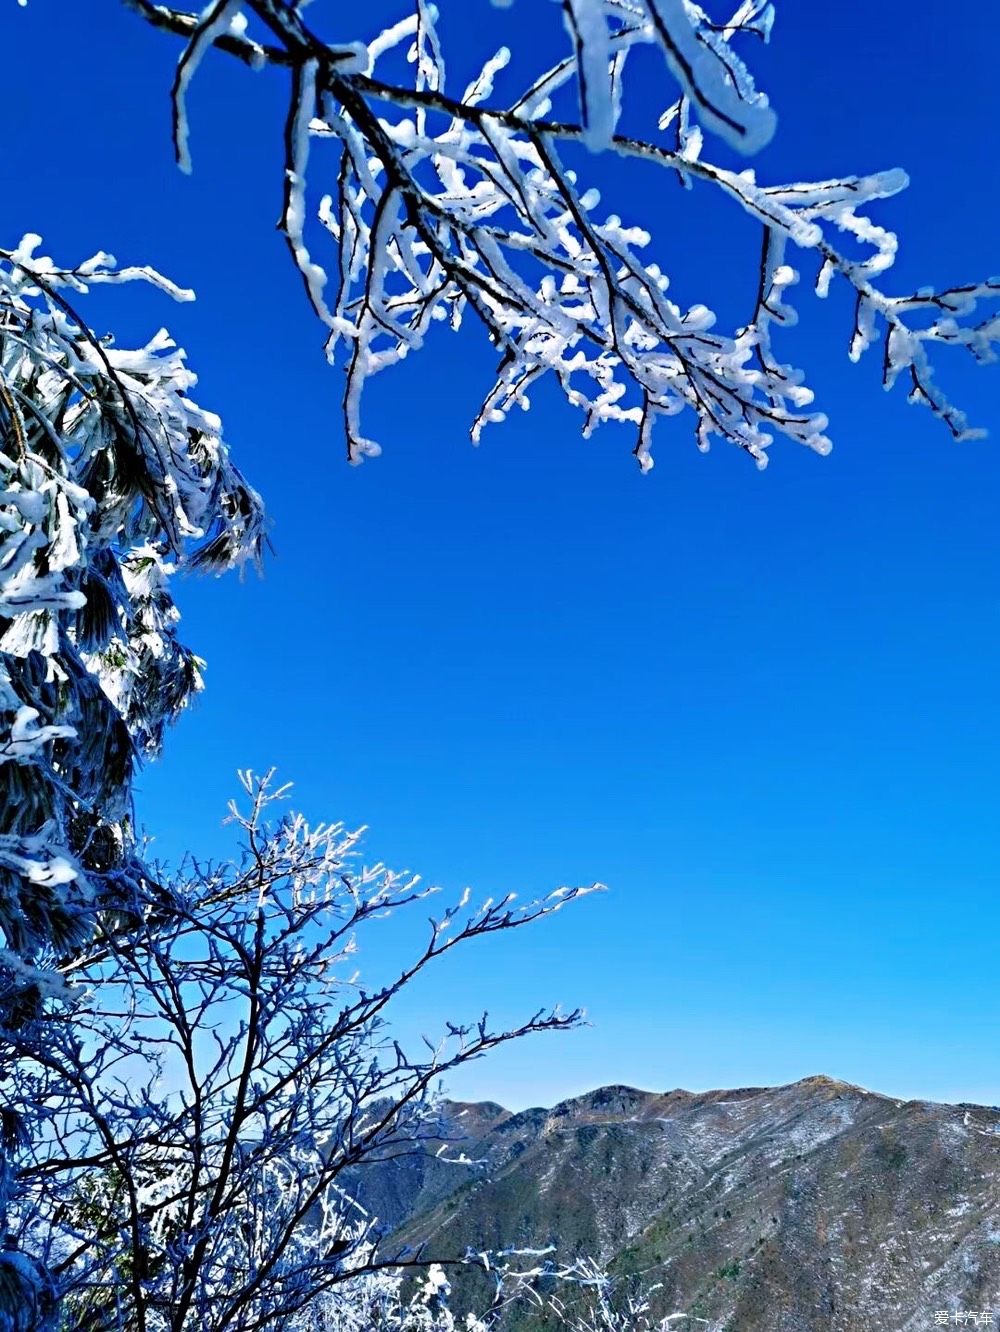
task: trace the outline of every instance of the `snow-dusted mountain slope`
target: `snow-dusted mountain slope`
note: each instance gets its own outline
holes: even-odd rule
[[[811,1077],[785,1087],[660,1094],[611,1086],[549,1108],[511,1114],[498,1105],[447,1103],[454,1152],[482,1161],[469,1167],[414,1157],[366,1172],[361,1197],[395,1231],[391,1241],[425,1242],[428,1255],[457,1256],[467,1249],[556,1243],[565,1255],[592,1254],[621,1272],[636,1271],[658,1284],[657,1309],[707,1320],[690,1326],[729,1332],[920,1332],[941,1323],[939,1311],[990,1314],[989,1328],[1000,1325],[1000,1110],[894,1099],[825,1077]]]

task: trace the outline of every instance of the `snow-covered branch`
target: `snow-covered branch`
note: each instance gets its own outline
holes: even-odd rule
[[[769,446],[779,435],[823,454],[829,450],[827,423],[801,370],[781,361],[773,330],[796,322],[789,296],[802,264],[812,266],[820,296],[835,277],[853,289],[857,314],[849,348],[854,360],[876,340],[882,347],[884,385],[906,379],[910,401],[927,405],[959,440],[978,434],[933,380],[932,354],[940,344],[963,348],[981,363],[995,359],[1000,317],[989,313],[1000,291],[997,280],[900,296],[885,292],[878,281],[894,260],[897,237],[866,215],[867,206],[906,187],[903,171],[770,187],[708,155],[708,143],[746,154],[760,149],[775,131],[775,115],[736,48],[770,37],[775,8],[765,0],[746,0],[721,24],[691,0],[560,0],[570,49],[523,87],[503,92],[511,52],[502,47],[465,88],[449,86],[436,5],[418,0],[413,12],[377,36],[329,45],[290,0],[247,0],[211,6],[199,17],[150,0],[125,0],[152,23],[186,38],[174,99],[175,140],[185,166],[189,136],[183,95],[195,67],[212,43],[256,68],[270,64],[291,70],[282,226],[311,302],[327,330],[326,353],[347,366],[343,411],[350,459],[357,462],[380,451],[363,425],[362,396],[369,379],[422,348],[437,323],[457,328],[470,316],[480,324],[498,353],[497,372],[471,428],[473,437],[529,403],[539,381],[550,377],[582,415],[585,432],[615,420],[631,426],[640,465],[650,468],[655,422],[691,411],[699,449],[717,437],[736,444],[764,466]],[[747,318],[728,330],[704,304],[682,306],[669,296],[669,276],[654,258],[656,218],[645,199],[628,198],[618,214],[604,210],[598,191],[580,179],[590,162],[580,145],[655,165],[693,193],[674,196],[694,215],[699,190],[716,189],[760,225],[762,256],[748,259]],[[631,106],[627,58],[639,45],[657,47],[673,89],[658,107]],[[316,210],[334,250],[329,284],[316,245],[307,245],[309,186],[328,172]],[[337,161],[310,160],[309,138],[332,140]],[[649,132],[622,133],[623,115]]]

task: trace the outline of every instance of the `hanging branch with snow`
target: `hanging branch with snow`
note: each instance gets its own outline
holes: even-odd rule
[[[158,751],[165,728],[201,684],[200,661],[179,639],[169,579],[178,565],[219,571],[258,556],[262,535],[261,503],[230,462],[218,419],[188,396],[196,378],[164,330],[136,351],[96,336],[69,303],[95,284],[145,280],[181,301],[192,297],[148,268],[119,268],[106,253],[67,269],[38,253],[39,237],[27,236],[15,250],[0,252],[0,845],[0,1007],[38,1001],[39,987],[57,980],[51,964],[89,934],[96,909],[127,907],[143,871],[136,855],[130,816],[131,779],[136,758]]]
[[[463,90],[448,87],[436,7],[427,0],[375,38],[329,44],[290,0],[218,0],[197,17],[153,0],[125,0],[151,23],[187,39],[174,87],[174,133],[180,165],[190,168],[186,94],[198,63],[212,45],[256,68],[274,66],[290,70],[282,228],[310,301],[327,330],[327,355],[344,360],[348,377],[343,407],[349,458],[356,463],[379,452],[362,419],[363,390],[371,378],[421,348],[436,322],[457,329],[469,315],[479,322],[498,353],[496,376],[472,425],[472,437],[530,402],[532,388],[549,376],[582,414],[585,434],[608,420],[629,424],[640,466],[651,468],[654,424],[690,410],[699,449],[716,437],[737,444],[764,467],[769,445],[779,435],[826,454],[828,424],[800,370],[781,362],[772,341],[773,328],[795,323],[788,290],[800,279],[795,263],[813,265],[820,297],[836,277],[854,292],[856,316],[848,353],[855,360],[876,341],[882,345],[884,385],[906,380],[910,401],[928,406],[958,440],[978,435],[934,381],[931,354],[940,344],[963,348],[981,363],[994,360],[1000,319],[976,313],[1000,294],[1000,280],[894,297],[876,283],[895,258],[897,238],[862,211],[907,186],[903,171],[772,187],[708,158],[706,134],[742,155],[758,151],[775,132],[775,114],[736,48],[769,37],[775,8],[765,0],[743,0],[726,23],[717,23],[693,0],[560,0],[570,51],[519,91],[503,91],[510,52],[502,47]],[[655,219],[645,209],[631,221],[603,211],[598,190],[585,187],[569,163],[580,144],[660,167],[687,189],[715,189],[753,219],[762,233],[755,306],[744,323],[726,332],[706,305],[681,306],[669,298],[669,275],[641,254],[651,246]],[[639,45],[657,48],[672,92],[643,119],[652,125],[645,136],[619,130],[629,92],[628,57]],[[339,158],[316,209],[334,250],[332,283],[306,242],[311,139],[333,140]],[[404,51],[414,72],[410,81],[382,75],[383,64]]]

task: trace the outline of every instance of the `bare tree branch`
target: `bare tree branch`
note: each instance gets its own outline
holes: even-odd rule
[[[431,920],[429,937],[410,962],[369,988],[354,967],[358,940],[389,914],[429,901],[434,892],[413,876],[357,863],[359,836],[336,824],[311,827],[296,815],[270,826],[270,809],[285,790],[243,773],[250,809],[233,811],[246,847],[242,865],[173,880],[129,932],[106,931],[90,953],[66,967],[73,1005],[0,1034],[7,1052],[0,1087],[10,1104],[32,1114],[39,1130],[18,1152],[13,1221],[19,1246],[59,1276],[71,1328],[117,1328],[121,1322],[146,1332],[213,1332],[279,1328],[324,1292],[362,1275],[429,1261],[381,1249],[377,1234],[350,1202],[349,1180],[360,1166],[425,1149],[442,1131],[434,1104],[441,1076],[513,1040],[578,1024],[580,1012],[540,1011],[511,1027],[449,1023],[443,1037],[418,1054],[405,1051],[386,1025],[388,1008],[419,975],[455,948],[538,921],[593,890],[563,889],[521,906],[511,894],[473,908],[468,893]],[[439,1256],[457,1264],[464,1254]]]

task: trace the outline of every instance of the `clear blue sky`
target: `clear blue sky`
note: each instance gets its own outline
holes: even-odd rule
[[[5,7],[5,137],[0,173],[3,244],[31,228],[66,260],[107,247],[123,261],[150,261],[199,292],[192,307],[141,290],[105,293],[88,304],[96,323],[135,339],[167,322],[201,374],[200,401],[222,413],[234,454],[269,502],[276,551],[262,580],[185,581],[178,589],[188,639],[209,661],[207,691],[139,782],[138,811],[164,853],[225,848],[220,821],[237,766],[279,764],[308,814],[372,824],[371,853],[451,887],[536,892],[564,882],[605,880],[613,891],[529,933],[480,949],[421,988],[402,1019],[407,1030],[482,1007],[511,1018],[549,1000],[587,1005],[593,1028],[510,1051],[467,1071],[452,1090],[521,1106],[618,1080],[656,1088],[775,1083],[821,1071],[897,1094],[1000,1102],[1000,942],[999,376],[943,362],[942,375],[994,438],[955,446],[928,414],[880,391],[875,357],[855,368],[844,357],[849,315],[842,300],[818,306],[805,294],[796,350],[832,419],[835,452],[825,460],[778,443],[764,475],[731,448],[696,454],[688,424],[660,428],[655,472],[642,478],[613,428],[585,443],[554,394],[473,449],[464,433],[491,363],[477,338],[446,338],[371,392],[372,424],[386,455],[356,470],[343,463],[339,373],[330,371],[274,224],[279,204],[281,80],[210,60],[191,99],[195,174],[185,179],[170,162],[167,91],[178,48],[109,0],[35,0]],[[986,18],[947,19],[938,6],[852,0],[835,8],[786,0],[759,68],[781,118],[776,143],[756,164],[768,180],[906,166],[913,188],[882,212],[903,234],[898,287],[981,278],[998,269],[995,44]],[[734,215],[645,177],[635,199],[612,194],[607,205],[669,239],[665,262],[680,297],[744,310],[752,295],[754,238]],[[440,0],[444,17],[475,8],[486,28],[554,22],[555,6],[528,0],[499,15],[480,0]]]

